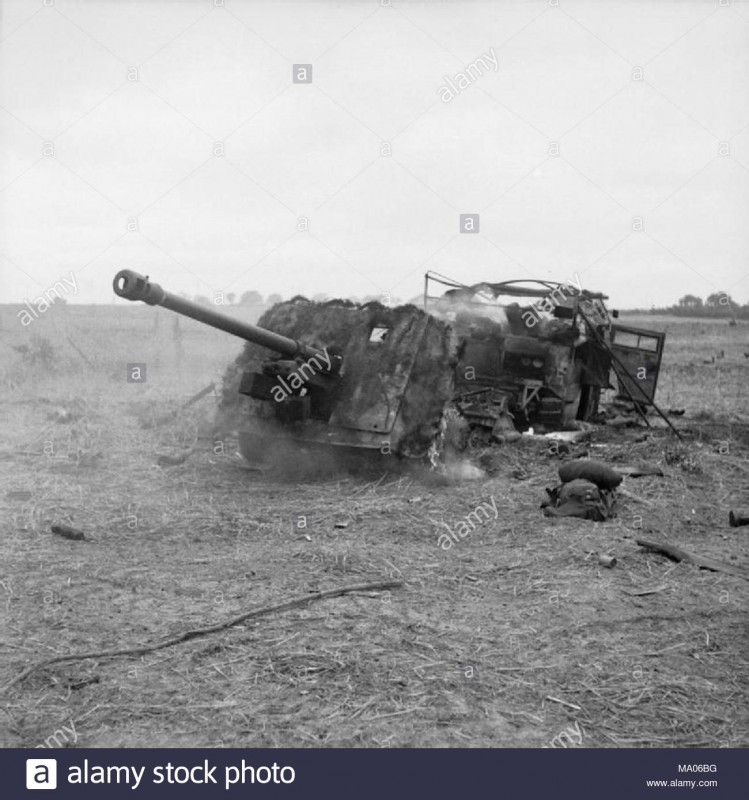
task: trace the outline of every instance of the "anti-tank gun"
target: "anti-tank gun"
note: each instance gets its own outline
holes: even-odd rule
[[[122,270],[114,277],[114,291],[119,297],[162,307],[246,340],[247,344],[225,379],[246,399],[239,433],[240,449],[246,458],[256,459],[257,455],[290,440],[306,444],[360,448],[409,457],[423,457],[431,453],[440,434],[443,411],[451,396],[457,346],[449,326],[411,305],[391,309],[374,302],[361,307],[345,302],[336,303],[288,302],[278,304],[264,314],[259,325],[252,325],[170,293],[132,270]]]
[[[278,417],[287,421],[326,417],[329,413],[331,396],[341,372],[343,362],[341,356],[323,348],[315,347],[252,324],[244,322],[168,292],[158,284],[131,270],[121,270],[115,277],[113,285],[115,293],[122,298],[160,306],[278,353],[282,357],[266,360],[260,372],[247,372],[238,391],[256,399],[278,401]]]

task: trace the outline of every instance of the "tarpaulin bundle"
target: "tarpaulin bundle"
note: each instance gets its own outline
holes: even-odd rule
[[[582,479],[592,482],[598,487],[604,489],[615,489],[622,481],[622,476],[616,471],[600,461],[586,459],[582,459],[566,463],[559,467],[559,477],[563,484],[578,479]]]

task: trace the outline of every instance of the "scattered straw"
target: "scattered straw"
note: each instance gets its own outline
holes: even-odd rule
[[[220,632],[252,618],[307,605],[313,602],[355,592],[364,592],[378,590],[385,590],[402,586],[402,581],[384,581],[374,583],[356,584],[318,592],[309,595],[292,598],[286,601],[246,612],[216,625],[190,630],[157,644],[118,650],[109,650],[59,656],[44,660],[26,669],[0,689],[0,694],[4,694],[15,685],[20,683],[39,670],[55,664],[94,659],[101,660],[125,656],[135,656],[150,653],[180,644],[193,639]]]

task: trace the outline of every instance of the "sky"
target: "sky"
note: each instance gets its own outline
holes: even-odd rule
[[[77,290],[69,302],[110,303],[115,271],[126,267],[149,275],[170,291],[209,296],[245,292],[408,299],[422,292],[424,271],[433,270],[467,283],[528,278],[574,281],[608,294],[619,308],[663,306],[688,293],[700,296],[725,291],[744,304],[749,295],[749,2],[721,0],[564,0],[416,2],[412,0],[289,1],[231,0],[0,0],[0,297],[4,303],[34,298],[72,272]],[[461,231],[460,218],[478,214],[477,231]]]

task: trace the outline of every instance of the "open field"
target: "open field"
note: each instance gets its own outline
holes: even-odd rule
[[[657,463],[666,476],[627,479],[628,490],[641,498],[620,497],[618,518],[605,523],[545,518],[538,509],[546,487],[554,484],[559,461],[533,439],[496,450],[485,478],[454,484],[428,473],[350,472],[333,464],[302,476],[264,474],[243,466],[232,438],[216,444],[209,432],[216,396],[210,395],[169,421],[153,423],[220,375],[241,346],[239,341],[183,319],[177,336],[169,312],[140,307],[55,307],[23,330],[10,306],[0,307],[0,553],[0,685],[4,686],[35,661],[66,654],[139,647],[290,598],[340,586],[397,579],[401,588],[359,592],[268,615],[145,656],[75,661],[42,669],[1,696],[0,743],[4,746],[583,746],[749,746],[749,580],[668,560],[635,545],[637,536],[672,543],[692,552],[749,569],[749,528],[729,528],[728,510],[749,505],[749,325],[662,317],[625,317],[622,321],[668,332],[657,400],[665,407],[684,407],[687,415],[674,420],[686,440],[679,444],[663,425],[624,431],[602,426],[593,432],[590,455],[613,464]],[[437,546],[438,536],[482,504],[494,503],[498,513],[446,552]],[[85,541],[70,541],[49,532],[55,522],[84,530]],[[126,362],[147,364],[145,384],[126,383]],[[602,552],[618,557],[613,570],[598,565]]]

